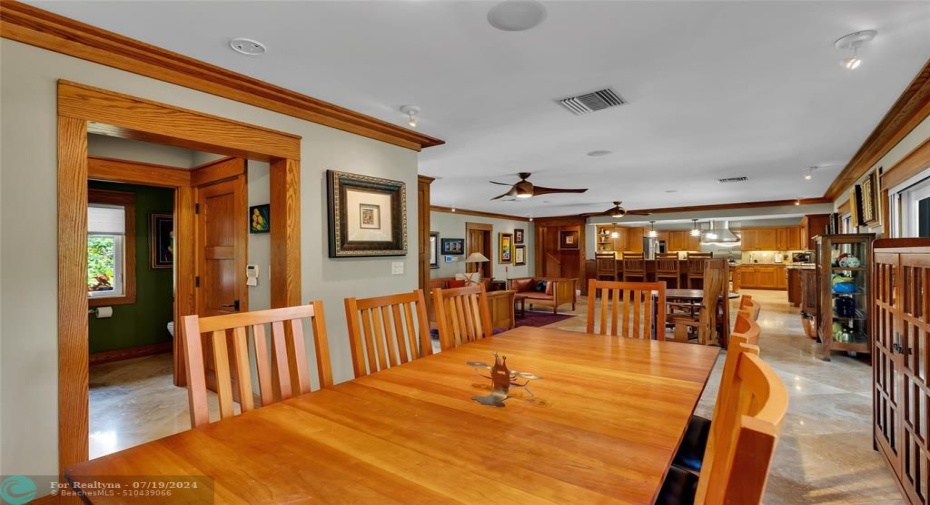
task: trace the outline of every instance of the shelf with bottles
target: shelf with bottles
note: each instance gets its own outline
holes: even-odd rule
[[[819,335],[823,344],[823,359],[829,361],[831,351],[862,352],[871,352],[870,337],[871,309],[869,296],[871,291],[870,285],[871,251],[874,234],[827,234],[815,237],[816,244],[815,259],[819,278],[818,285],[820,292],[817,310],[818,319],[821,323]]]

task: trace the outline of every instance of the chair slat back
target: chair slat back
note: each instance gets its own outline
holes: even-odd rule
[[[487,294],[483,285],[458,288],[445,289],[437,288],[433,289],[433,296],[436,313],[436,320],[440,338],[440,345],[442,349],[448,349],[472,341],[492,335],[491,318]]]
[[[710,344],[717,340],[716,330],[717,326],[718,306],[723,297],[727,296],[726,289],[726,273],[725,269],[715,268],[709,268],[704,273],[704,295],[699,315],[698,342],[702,344]],[[727,320],[726,325],[730,324]]]
[[[623,263],[623,268],[624,274],[636,273],[638,274],[642,273],[643,275],[645,272],[645,260],[641,258],[637,258],[631,259],[624,258]]]
[[[680,273],[680,261],[677,259],[656,259],[656,275],[663,275],[678,276]]]
[[[656,253],[656,258],[659,259],[679,259],[679,254],[676,252],[666,252],[664,253]]]
[[[737,312],[737,316],[733,331],[730,337],[731,341],[734,336],[739,335],[746,339],[749,344],[758,346],[761,332],[761,327],[753,317],[750,309],[742,309]]]
[[[322,302],[314,301],[308,305],[207,317],[192,315],[183,318],[183,337],[192,427],[196,427],[210,422],[207,404],[207,390],[204,349],[204,339],[209,339],[215,369],[217,394],[221,419],[235,414],[234,403],[238,400],[242,413],[255,408],[249,350],[250,334],[254,355],[260,407],[311,390],[303,330],[303,320],[309,320],[313,333],[317,370],[320,386],[325,387],[333,383]],[[233,369],[236,373],[236,388],[233,392]],[[271,338],[267,338],[266,325],[271,327]]]
[[[597,278],[606,277],[616,280],[618,273],[617,261],[615,255],[612,253],[607,254],[597,253],[595,258],[596,276]]]
[[[665,282],[616,282],[591,279],[589,283],[588,295],[587,332],[632,338],[664,340],[666,307]],[[600,308],[599,326],[596,331],[595,306]],[[596,301],[599,295],[600,301]]]
[[[728,388],[727,394],[722,394],[715,409],[694,503],[705,504],[732,503],[761,503],[774,450],[788,405],[787,388],[771,367],[760,359],[758,347],[738,342],[728,352],[738,352],[735,363],[728,375],[725,369],[721,388]]]
[[[752,301],[751,305],[752,309],[752,316],[753,320],[758,320],[759,316],[760,316],[761,310],[762,307],[760,302],[756,301]]]
[[[738,308],[743,309],[751,306],[752,304],[752,299],[751,295],[750,295],[745,294],[741,295]]]
[[[361,299],[352,297],[344,299],[355,376],[359,377],[432,354],[432,347],[427,316],[425,299],[422,290],[418,289],[409,293],[398,294]]]

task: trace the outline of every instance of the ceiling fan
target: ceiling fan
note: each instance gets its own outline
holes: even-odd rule
[[[633,211],[628,211],[621,206],[622,201],[613,201],[614,206],[613,207],[599,214],[609,216],[615,218],[620,218],[626,215],[636,215],[647,216],[653,214],[649,212]]]
[[[513,196],[517,198],[527,198],[544,194],[561,193],[584,193],[588,189],[569,189],[549,188],[536,186],[527,180],[532,173],[518,173],[521,180],[514,184],[501,183],[493,181],[488,181],[494,184],[512,186],[509,191],[491,199],[496,200],[508,196]]]

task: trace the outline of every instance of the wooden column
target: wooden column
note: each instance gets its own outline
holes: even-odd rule
[[[417,195],[418,223],[418,286],[423,292],[428,301],[429,297],[430,257],[430,186],[434,178],[423,176],[418,176]]]

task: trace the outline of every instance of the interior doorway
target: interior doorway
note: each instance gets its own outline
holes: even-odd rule
[[[474,252],[478,252],[484,255],[489,260],[485,262],[480,262],[466,263],[466,273],[481,271],[480,278],[493,278],[493,267],[494,261],[492,236],[493,232],[493,226],[489,224],[469,222],[466,222],[466,257]]]
[[[59,444],[59,469],[88,460],[88,342],[87,249],[88,161],[87,134],[92,133],[146,141],[268,162],[270,167],[270,207],[288,210],[270,214],[271,265],[276,274],[271,279],[271,307],[301,304],[299,201],[299,179],[300,137],[62,80],[58,84],[58,226]],[[196,312],[195,277],[182,272],[194,272],[194,239],[190,231],[194,229],[194,195],[191,187],[177,186],[175,223],[178,231],[175,238],[177,278],[175,320]],[[134,175],[149,180],[151,175],[140,174]]]

